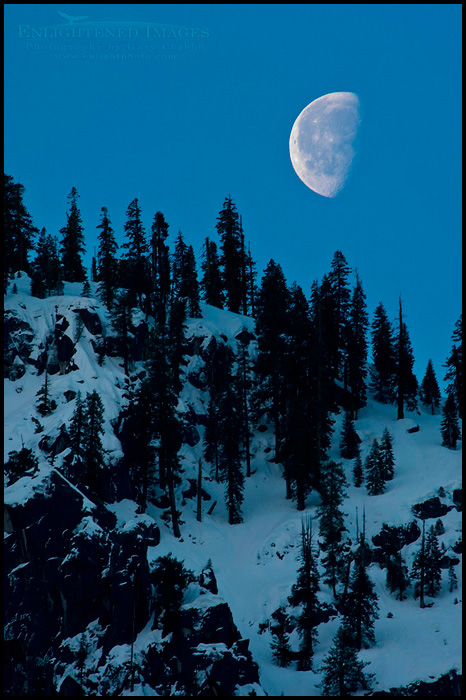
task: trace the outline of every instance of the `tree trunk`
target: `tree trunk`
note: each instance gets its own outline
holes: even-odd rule
[[[173,477],[170,469],[170,473],[167,476],[170,503],[171,519],[172,519],[173,533],[176,538],[180,538],[181,534],[180,532],[177,513],[173,481]]]
[[[197,521],[202,523],[202,472],[201,459],[199,459],[198,477],[197,486]]]

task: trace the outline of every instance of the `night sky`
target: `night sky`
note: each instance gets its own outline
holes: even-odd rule
[[[350,266],[359,272],[367,296],[369,315],[381,300],[394,321],[400,293],[416,359],[415,371],[421,380],[430,356],[440,381],[454,325],[461,311],[461,5],[5,5],[5,171],[26,186],[25,202],[36,224],[56,236],[66,221],[67,196],[73,186],[78,189],[88,251],[87,266],[95,248],[101,206],[107,206],[118,240],[122,244],[126,208],[137,196],[148,233],[156,210],[162,211],[170,226],[171,241],[180,229],[199,257],[204,237],[216,238],[215,220],[227,194],[236,204],[260,274],[271,257],[281,264],[289,283],[297,281],[309,297],[311,283],[329,270],[334,251],[342,250]],[[299,180],[290,162],[288,143],[293,122],[305,106],[321,95],[338,91],[356,92],[360,100],[362,118],[352,171],[344,189],[333,200],[314,193]]]

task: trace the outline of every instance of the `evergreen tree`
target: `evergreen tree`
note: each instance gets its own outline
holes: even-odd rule
[[[360,452],[358,451],[354,464],[353,469],[353,479],[355,487],[361,487],[362,485],[364,476],[363,471],[363,466]]]
[[[325,659],[321,670],[324,674],[324,678],[321,686],[323,696],[347,696],[361,689],[366,690],[370,689],[373,676],[364,672],[364,668],[369,664],[360,661],[356,649],[349,643],[347,630],[341,626],[335,637],[333,646]]]
[[[147,361],[148,381],[148,393],[151,397],[151,411],[159,471],[159,484],[162,489],[168,491],[170,506],[170,513],[174,536],[180,538],[179,514],[176,508],[175,485],[180,481],[179,477],[180,465],[178,454],[182,444],[182,433],[181,424],[177,414],[178,393],[175,389],[167,338],[163,327],[156,327],[151,333],[149,340],[150,353]]]
[[[94,256],[92,257],[91,268],[91,281],[93,282],[97,282],[99,281],[99,277],[97,269],[97,264],[96,257]]]
[[[293,587],[289,601],[292,606],[302,606],[297,623],[297,628],[301,639],[298,669],[304,671],[312,669],[312,660],[317,634],[316,628],[318,620],[319,603],[317,597],[319,586],[316,564],[312,550],[312,534],[311,521],[308,517],[306,521],[302,520],[300,559],[301,564],[298,570],[296,583]]]
[[[31,449],[25,448],[24,445],[20,451],[11,451],[8,455],[8,460],[5,462],[4,467],[9,479],[9,485],[16,482],[20,478],[26,475],[32,475],[37,472],[39,467],[38,460]]]
[[[291,625],[283,607],[281,607],[272,614],[272,621],[270,628],[273,638],[271,643],[272,653],[272,657],[277,666],[282,667],[288,667],[291,659],[291,650],[289,640],[289,634],[291,630]]]
[[[246,464],[246,476],[251,477],[251,463],[250,440],[251,436],[250,427],[250,395],[253,382],[252,375],[252,365],[248,349],[249,341],[248,333],[246,329],[242,329],[239,335],[236,336],[239,344],[238,365],[237,379],[239,392],[241,399],[241,418],[242,428],[241,432],[243,451]]]
[[[458,587],[458,581],[456,573],[453,564],[450,564],[449,569],[448,567],[449,585],[449,591],[450,593],[457,589]]]
[[[396,599],[401,601],[406,598],[405,592],[409,584],[409,580],[408,569],[402,557],[401,550],[397,550],[394,554],[389,555],[387,563],[387,576],[386,580],[387,586],[392,594],[396,593]]]
[[[255,366],[256,380],[256,386],[253,397],[253,405],[256,422],[265,416],[272,419],[275,433],[275,458],[278,462],[281,445],[281,432],[286,403],[283,375],[283,365],[287,347],[286,338],[288,330],[288,316],[289,294],[282,268],[272,260],[268,264],[264,273],[257,302],[255,327],[257,339],[258,349]]]
[[[154,315],[158,323],[164,325],[167,315],[167,307],[170,293],[171,279],[171,271],[169,249],[166,243],[169,226],[161,212],[156,212],[152,226],[151,251],[151,266],[153,297],[153,309]]]
[[[12,274],[20,270],[30,273],[29,253],[33,250],[33,240],[38,231],[32,222],[32,218],[27,210],[23,200],[25,189],[22,184],[14,182],[12,176],[4,175],[4,228],[3,232],[4,240],[4,291]]]
[[[358,275],[356,272],[356,282],[351,298],[347,330],[347,358],[346,362],[347,370],[347,381],[351,393],[353,418],[357,418],[359,407],[366,404],[366,381],[368,315],[366,309],[366,298]]]
[[[68,198],[69,206],[69,210],[67,213],[67,224],[59,231],[62,235],[62,239],[60,251],[63,270],[63,279],[69,282],[83,282],[87,276],[83,265],[81,256],[85,253],[85,246],[81,216],[77,203],[79,196],[75,187],[73,187]]]
[[[285,469],[285,476],[287,483],[287,498],[293,493],[296,498],[298,510],[304,510],[306,496],[310,488],[318,486],[320,456],[316,454],[317,449],[313,431],[313,420],[315,411],[313,411],[309,364],[310,357],[311,327],[308,303],[299,285],[293,284],[290,291],[287,328],[287,342],[283,360],[283,383],[286,388],[286,400],[283,424],[283,439],[281,456]]]
[[[246,255],[246,291],[248,303],[248,312],[251,317],[255,317],[256,301],[258,293],[256,282],[257,275],[256,266],[251,254],[250,243]]]
[[[173,384],[173,388],[176,393],[180,392],[182,387],[181,376],[181,367],[185,365],[184,355],[186,343],[185,335],[186,323],[186,302],[184,298],[179,298],[172,301],[168,323],[167,344],[167,348],[171,365],[171,376]]]
[[[44,383],[35,396],[39,397],[36,407],[38,412],[43,416],[50,415],[56,407],[55,401],[50,398],[49,388],[48,381],[48,373],[46,367],[44,377]]]
[[[343,424],[340,445],[340,456],[346,459],[353,459],[358,455],[360,440],[354,427],[354,423],[349,412],[346,412]]]
[[[384,307],[380,302],[375,311],[371,329],[372,335],[372,349],[373,363],[370,386],[376,400],[382,403],[390,403],[394,400],[395,394],[395,377],[396,369],[395,350],[393,333],[393,329]]]
[[[423,521],[421,545],[414,558],[411,573],[411,578],[415,581],[414,590],[414,597],[420,599],[420,607],[425,608],[425,601],[424,597],[425,593],[426,565],[426,554],[425,531],[425,521]]]
[[[106,306],[110,309],[114,300],[118,283],[117,275],[118,273],[118,267],[116,255],[118,247],[108,214],[108,207],[102,207],[101,212],[101,220],[96,229],[100,230],[98,237],[99,241],[98,253],[97,257],[98,261],[98,275],[99,281],[98,294]]]
[[[432,362],[429,358],[425,375],[420,387],[419,394],[423,405],[431,410],[431,414],[434,415],[438,410],[440,406],[440,400],[441,396]]]
[[[412,348],[407,327],[403,319],[402,303],[400,297],[399,302],[399,317],[398,334],[395,344],[396,370],[396,400],[398,412],[397,417],[399,420],[404,418],[404,404],[410,410],[415,410],[417,406],[418,383],[413,371],[414,360]]]
[[[136,197],[129,205],[127,211],[127,220],[124,227],[126,238],[126,242],[122,246],[126,251],[124,258],[124,274],[122,282],[125,287],[137,298],[139,308],[143,308],[142,295],[148,293],[148,246],[144,229],[141,218],[141,209]]]
[[[230,196],[227,196],[217,219],[216,228],[220,238],[222,277],[227,309],[239,314],[243,306],[245,282],[245,264],[244,241],[237,209]]]
[[[394,476],[394,468],[395,462],[393,448],[393,437],[386,427],[383,432],[380,447],[380,455],[384,480],[387,481],[392,480]]]
[[[332,260],[330,273],[328,274],[328,278],[331,288],[331,295],[333,303],[333,308],[334,320],[331,324],[331,331],[334,335],[329,335],[329,346],[331,353],[335,358],[336,362],[337,378],[344,378],[345,389],[348,381],[348,331],[349,321],[350,299],[351,293],[348,284],[348,276],[351,270],[348,265],[346,259],[341,251],[336,251]]]
[[[84,443],[83,438],[84,434],[86,417],[84,404],[79,391],[76,397],[76,403],[75,410],[71,419],[68,432],[70,439],[70,454],[67,460],[69,465],[77,465],[82,468],[82,463],[84,456]]]
[[[435,527],[435,534],[439,536],[443,535],[445,532],[445,528],[441,519],[440,518],[436,520]]]
[[[153,474],[155,459],[155,449],[152,443],[154,433],[151,406],[152,398],[148,383],[143,381],[135,391],[130,393],[128,405],[123,411],[125,431],[125,440],[123,444],[124,461],[130,474],[136,500],[142,513],[146,511],[148,496],[149,484]]]
[[[220,479],[226,483],[225,490],[225,495],[229,524],[237,524],[243,522],[241,507],[243,500],[244,476],[242,471],[240,447],[238,436],[241,432],[241,398],[238,386],[238,382],[232,368],[234,357],[230,348],[226,346],[220,346],[224,347],[225,357],[224,368],[225,372],[224,387],[218,398],[218,420],[219,442],[218,454]]]
[[[461,433],[458,420],[456,403],[455,401],[454,394],[449,392],[443,408],[443,418],[441,423],[442,445],[452,450],[456,450],[457,441],[461,439]]]
[[[349,593],[345,601],[344,624],[355,648],[359,651],[363,648],[368,648],[375,644],[374,620],[378,618],[378,603],[374,585],[368,575],[367,570],[367,547],[365,543],[364,531],[360,537],[359,547],[355,555],[354,570],[350,583]]]
[[[163,637],[174,631],[179,623],[179,618],[185,590],[194,579],[193,573],[185,567],[183,563],[175,558],[170,554],[157,558],[155,565],[153,576],[154,584],[154,597],[152,603],[156,619],[161,618],[163,626]]]
[[[224,298],[222,282],[216,243],[206,238],[203,248],[203,258],[201,264],[201,269],[203,273],[200,283],[200,287],[202,291],[205,303],[209,304],[222,309],[224,302]]]
[[[128,376],[131,363],[131,353],[130,351],[133,325],[132,322],[131,293],[125,290],[121,290],[114,295],[110,313],[113,330],[116,332],[116,342],[119,354],[123,359],[123,366],[125,374]]]
[[[93,494],[101,495],[100,490],[100,480],[98,472],[103,465],[103,447],[101,437],[104,433],[103,423],[104,409],[102,401],[96,390],[87,394],[84,406],[84,424],[82,436],[82,448],[83,454],[84,474],[83,478],[84,484],[90,488]]]
[[[336,585],[342,574],[342,552],[343,548],[342,539],[342,534],[345,530],[344,521],[344,515],[340,508],[346,496],[345,491],[346,481],[342,466],[331,460],[322,465],[320,487],[321,503],[318,508],[320,519],[320,535],[323,540],[322,548],[326,554],[322,562],[326,571],[326,577],[325,582],[331,584],[334,597],[337,597]]]
[[[57,239],[47,234],[44,227],[39,236],[36,246],[36,256],[31,265],[31,294],[40,298],[44,298],[51,295],[58,295],[63,293],[62,271],[58,252]]]
[[[425,589],[428,596],[435,597],[441,589],[441,566],[442,552],[439,546],[438,538],[435,530],[435,526],[431,526],[427,534],[425,546]]]
[[[186,252],[185,265],[183,271],[183,295],[187,303],[187,312],[190,317],[195,318],[201,318],[199,285],[197,275],[196,264],[193,247],[189,245]]]
[[[83,284],[83,286],[81,296],[87,298],[89,298],[91,295],[91,289],[90,284],[88,280],[85,280]]]
[[[448,383],[447,391],[453,394],[458,408],[459,416],[462,420],[463,408],[462,377],[462,316],[461,314],[455,325],[455,327],[452,337],[453,344],[451,352],[447,360],[445,365],[447,369],[445,379]]]
[[[377,439],[374,439],[371,449],[366,459],[365,465],[366,483],[369,495],[376,495],[384,493],[385,489],[385,474],[380,447]]]

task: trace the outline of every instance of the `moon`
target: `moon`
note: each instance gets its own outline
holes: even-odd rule
[[[321,195],[330,198],[335,197],[342,189],[349,173],[355,152],[353,146],[360,122],[359,107],[359,100],[356,94],[349,92],[336,92],[327,94],[316,99],[303,109],[295,121],[291,131],[289,145],[291,162],[296,173],[308,188]]]

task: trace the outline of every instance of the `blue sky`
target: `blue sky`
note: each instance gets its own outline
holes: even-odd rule
[[[5,171],[26,186],[26,203],[37,225],[56,235],[66,220],[67,195],[73,186],[78,189],[90,260],[94,248],[101,206],[107,206],[120,244],[127,205],[138,196],[147,231],[157,210],[164,212],[173,238],[180,229],[199,255],[205,236],[215,237],[215,220],[226,196],[230,193],[243,217],[244,230],[261,273],[270,257],[281,263],[289,283],[296,280],[308,295],[312,281],[327,272],[335,250],[342,250],[350,266],[358,269],[367,296],[370,315],[381,300],[394,320],[401,293],[420,379],[431,356],[439,379],[443,377],[442,364],[449,351],[454,324],[461,311],[461,5],[5,5]],[[337,91],[355,92],[360,100],[362,118],[355,161],[345,189],[332,200],[313,193],[298,179],[289,160],[288,141],[291,128],[300,111],[318,96]],[[133,34],[131,38],[93,38],[98,30]],[[81,23],[91,36],[65,37]],[[187,38],[171,35],[167,25],[182,29]],[[66,20],[58,12],[87,20]]]

